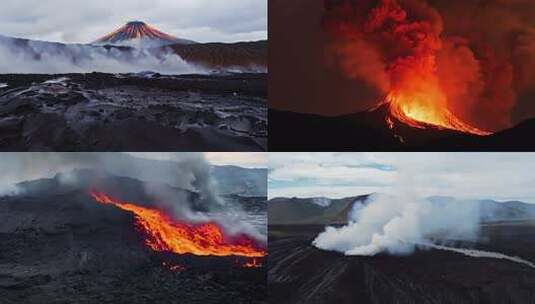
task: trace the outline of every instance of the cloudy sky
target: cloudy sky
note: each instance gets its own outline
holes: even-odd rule
[[[204,42],[230,42],[267,39],[267,0],[93,0],[89,1],[73,0],[2,0],[0,12],[0,35],[12,36],[33,39],[71,43],[84,43],[91,42],[116,29],[129,21],[137,20],[144,21],[167,33],[183,38]]]
[[[469,199],[521,200],[535,204],[535,173],[533,169],[535,164],[535,153],[270,153],[268,157],[269,161],[269,198],[282,196],[289,197],[322,197],[339,198],[375,192],[391,193],[404,188],[423,196],[443,195]]]
[[[215,165],[233,165],[248,168],[267,168],[267,153],[261,152],[207,152],[203,154],[208,162]],[[166,152],[150,153],[152,152],[130,152],[129,154],[140,157],[152,159],[166,160],[170,160],[174,159],[176,154],[180,155],[180,153]]]

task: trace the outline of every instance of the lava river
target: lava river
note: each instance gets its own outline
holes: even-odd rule
[[[255,241],[244,235],[233,237],[226,236],[220,227],[214,223],[207,223],[195,225],[180,222],[173,219],[163,212],[157,209],[142,207],[130,202],[123,202],[104,193],[96,191],[91,191],[91,196],[99,203],[113,205],[125,211],[132,212],[135,216],[136,226],[145,234],[145,244],[153,250],[161,252],[165,251],[180,254],[192,254],[200,256],[240,256],[254,258],[266,256],[266,251],[259,246]]]

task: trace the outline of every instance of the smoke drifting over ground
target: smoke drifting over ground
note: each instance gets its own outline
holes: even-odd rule
[[[150,196],[155,198],[155,202],[172,211],[175,218],[192,223],[215,221],[222,225],[229,234],[246,233],[260,240],[266,239],[252,225],[238,221],[243,211],[239,208],[229,206],[217,195],[217,186],[211,175],[211,166],[205,159],[203,153],[177,153],[172,159],[173,163],[163,166],[155,166],[153,162],[119,153],[3,153],[0,163],[0,170],[3,174],[0,178],[0,194],[9,195],[24,195],[24,189],[15,185],[20,182],[58,176],[60,183],[71,186],[79,185],[80,181],[75,169],[88,169],[99,174],[126,177],[144,181],[145,192]],[[186,195],[182,195],[166,185],[198,193],[199,198],[192,202]]]
[[[26,40],[17,40],[0,36],[0,72],[5,73],[41,73],[45,74],[62,73],[88,73],[93,72],[116,73],[135,73],[145,71],[151,71],[166,74],[206,73],[204,69],[189,64],[170,50],[164,49],[156,49],[152,50],[128,48],[105,47],[88,45],[68,45]]]
[[[419,244],[432,243],[431,238],[438,238],[442,240],[477,240],[481,216],[478,204],[471,201],[428,199],[416,191],[420,182],[417,177],[421,174],[416,165],[408,163],[404,164],[398,164],[398,171],[392,186],[383,194],[377,194],[370,196],[366,205],[355,204],[350,215],[349,224],[340,228],[329,227],[314,240],[313,244],[318,248],[342,252],[347,255],[375,255],[382,252],[393,254],[411,254]]]
[[[437,204],[424,199],[405,195],[398,196],[382,195],[377,195],[370,198],[367,206],[352,213],[349,225],[339,228],[329,227],[314,240],[314,245],[321,249],[338,251],[350,255],[373,255],[383,252],[394,254],[411,254],[418,244],[428,243],[430,237],[439,237],[444,239],[467,240],[473,240],[477,238],[480,217],[477,205],[466,202],[459,202],[444,204]]]
[[[471,185],[480,183],[490,188],[490,183],[483,178],[472,179],[467,176],[474,173],[495,175],[484,171],[476,159],[463,164],[458,155],[456,160],[438,159],[433,155],[431,160],[426,161],[424,154],[412,159],[409,155],[403,155],[400,160],[395,162],[396,174],[390,186],[382,189],[383,194],[372,194],[365,203],[355,202],[349,217],[349,223],[341,227],[328,227],[314,239],[313,245],[321,249],[340,252],[346,255],[371,256],[382,253],[397,255],[410,255],[417,249],[434,249],[450,251],[474,257],[505,259],[516,262],[531,265],[529,261],[495,252],[476,250],[472,248],[456,248],[457,242],[478,243],[482,222],[505,221],[512,215],[501,215],[496,205],[482,208],[481,201],[471,199],[457,200],[449,196],[459,194],[456,187],[461,183]],[[429,183],[431,178],[431,183],[441,186],[434,189],[434,193],[425,193],[423,185]],[[440,166],[434,173],[427,172],[422,166],[430,161],[429,166]],[[441,190],[441,196],[431,196]],[[459,168],[469,169],[462,174]],[[511,169],[515,166],[510,163],[507,167]],[[517,169],[513,169],[519,176]],[[441,178],[441,174],[448,175]]]
[[[527,109],[532,116],[535,112],[532,105],[517,105],[518,100],[523,103],[534,87],[535,27],[531,1],[435,1],[413,0],[385,0],[377,1],[327,0],[324,22],[333,39],[327,52],[333,63],[343,69],[346,76],[365,83],[383,95],[393,91],[409,91],[426,102],[432,102],[434,106],[447,108],[463,120],[483,129],[496,130],[510,126],[512,118],[519,108]]]
[[[57,174],[79,169],[91,169],[114,175],[129,177],[147,181],[156,181],[167,180],[170,185],[188,190],[202,189],[206,191],[214,191],[214,189],[203,185],[211,182],[204,171],[209,170],[209,164],[200,153],[180,153],[175,157],[176,167],[165,170],[156,169],[136,158],[130,158],[126,155],[119,153],[52,153],[3,153],[0,167],[3,173],[1,179],[2,185],[13,185],[19,182],[52,177]],[[204,194],[208,197],[214,197],[216,194]]]

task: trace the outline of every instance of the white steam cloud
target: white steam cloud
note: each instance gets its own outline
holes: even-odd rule
[[[150,71],[165,74],[207,73],[202,68],[189,64],[171,50],[161,49],[157,52],[153,50],[128,48],[107,47],[88,45],[68,45],[35,41],[17,40],[0,36],[0,73],[40,73],[44,74],[101,72],[106,73],[138,73],[144,71]]]
[[[429,238],[434,237],[452,240],[473,240],[477,238],[480,217],[478,205],[457,201],[445,204],[435,203],[425,199],[404,195],[399,196],[383,195],[375,195],[369,199],[368,203],[364,208],[357,203],[351,215],[350,223],[340,228],[328,227],[312,243],[320,249],[338,251],[348,255],[373,255],[383,252],[394,254],[411,254],[419,243],[429,242]]]
[[[355,204],[348,225],[340,228],[329,227],[314,240],[313,244],[321,249],[338,251],[348,255],[375,255],[382,252],[393,254],[409,254],[414,251],[418,243],[427,243],[431,237],[439,237],[444,240],[476,240],[479,229],[480,216],[478,204],[473,203],[456,201],[444,203],[430,201],[417,192],[417,179],[419,175],[418,168],[408,165],[397,167],[398,171],[388,194],[370,196],[365,207]]]
[[[349,224],[340,228],[328,227],[314,239],[313,245],[321,249],[341,252],[346,255],[367,256],[373,256],[380,253],[385,253],[397,255],[405,255],[413,253],[416,248],[427,249],[444,250],[477,258],[486,258],[503,259],[531,267],[535,267],[534,263],[515,256],[509,256],[501,253],[465,248],[456,248],[448,245],[460,241],[477,241],[483,216],[490,216],[481,210],[480,205],[477,201],[463,200],[457,200],[449,198],[427,198],[413,190],[418,188],[417,178],[419,173],[414,166],[406,166],[400,165],[398,169],[398,174],[393,186],[387,194],[377,194],[370,196],[364,204],[356,201],[350,214]]]

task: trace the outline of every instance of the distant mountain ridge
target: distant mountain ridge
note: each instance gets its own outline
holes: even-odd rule
[[[362,195],[338,199],[332,199],[330,204],[326,205],[317,204],[314,200],[318,198],[291,198],[281,197],[270,199],[268,203],[269,225],[335,225],[346,224],[356,203],[364,207],[368,202],[369,195]],[[492,200],[479,200],[475,202],[479,205],[480,219],[483,222],[495,222],[513,220],[520,220],[535,219],[535,204],[531,204],[519,201],[513,201],[499,202]],[[459,202],[451,197],[431,197],[427,199],[433,203],[439,204]]]
[[[328,205],[323,206],[314,202],[314,198],[273,198],[268,201],[268,216],[270,225],[317,224],[325,225],[336,224],[344,224],[348,222],[348,218],[355,203],[364,204],[369,196],[364,194],[361,196],[350,197],[339,199],[332,199]]]
[[[109,168],[103,173],[113,176],[117,179],[135,179],[140,181],[157,183],[175,188],[180,186],[175,184],[176,174],[176,170],[180,170],[177,162],[166,160],[159,160],[140,158],[123,153],[118,153],[109,156],[103,164],[103,168]],[[262,168],[256,169],[245,168],[236,166],[222,166],[212,165],[210,168],[210,173],[216,184],[218,194],[223,195],[236,195],[244,197],[267,197],[267,169]],[[51,187],[55,186],[57,179],[51,179],[43,178],[40,184],[45,184]],[[77,176],[83,176],[83,180],[90,180],[94,173],[87,175],[83,171],[78,170]],[[136,170],[136,176],[131,175],[132,164],[136,164],[136,168],[144,168],[144,170]],[[20,184],[23,185],[31,185],[32,181]]]

